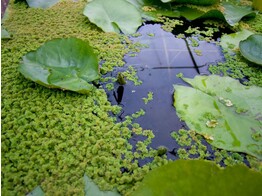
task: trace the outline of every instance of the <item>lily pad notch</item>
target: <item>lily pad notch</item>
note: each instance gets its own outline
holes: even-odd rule
[[[88,94],[94,87],[93,85],[89,83],[99,78],[99,67],[97,55],[94,53],[93,49],[88,42],[82,40],[77,38],[59,38],[47,42],[41,46],[35,51],[30,52],[23,56],[23,60],[19,66],[18,69],[26,78],[46,87],[51,88],[59,88],[63,90],[68,90],[73,91],[84,94]]]

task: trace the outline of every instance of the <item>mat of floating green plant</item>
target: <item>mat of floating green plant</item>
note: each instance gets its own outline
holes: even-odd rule
[[[135,191],[130,195],[137,196],[158,196],[175,195],[182,196],[187,195],[191,196],[196,195],[229,195],[233,193],[237,195],[256,195],[262,191],[261,182],[262,178],[262,174],[254,171],[243,165],[237,165],[221,169],[214,162],[199,160],[177,160],[155,169],[148,173]]]
[[[148,145],[154,136],[151,130],[144,130],[136,125],[132,128],[132,117],[128,118],[121,123],[117,123],[115,117],[111,117],[109,113],[119,114],[121,108],[110,104],[104,89],[94,89],[88,96],[72,92],[46,88],[26,79],[17,70],[23,56],[29,52],[36,50],[47,41],[57,38],[64,38],[75,37],[90,43],[101,62],[101,69],[105,72],[112,71],[115,66],[124,66],[123,56],[134,48],[130,41],[124,36],[113,33],[105,33],[90,23],[82,13],[86,2],[63,1],[46,10],[29,8],[24,4],[14,4],[11,0],[9,8],[9,17],[3,22],[6,29],[13,35],[12,39],[2,41],[2,66],[2,129],[1,133],[2,145],[2,194],[7,195],[26,194],[40,184],[46,195],[62,195],[71,194],[84,195],[82,174],[86,173],[103,190],[111,190],[115,188],[122,194],[129,192],[132,188],[150,169],[166,163],[165,157],[158,157],[156,150],[133,152],[128,140],[133,132],[139,135],[143,135],[147,138],[144,142]],[[140,168],[137,160],[142,157],[155,157],[153,162]],[[140,111],[133,117],[138,117],[144,112]],[[127,169],[126,173],[121,172],[122,167]]]
[[[228,77],[223,77],[213,75],[209,76],[197,76],[193,79],[185,78],[182,79],[194,88],[178,85],[174,85],[175,90],[174,97],[174,105],[179,117],[186,122],[190,129],[196,130],[200,134],[201,134],[208,140],[210,144],[223,149],[248,153],[262,160],[262,134],[261,119],[260,121],[262,106],[261,102],[262,92],[262,88],[254,86],[249,86],[249,87],[242,85],[238,81]]]
[[[82,176],[84,171],[95,181],[102,190],[112,190],[115,186],[121,194],[128,194],[151,168],[155,168],[166,163],[165,156],[161,157],[157,156],[157,152],[149,148],[145,150],[145,145],[149,145],[154,135],[151,130],[144,130],[137,124],[132,124],[132,117],[127,117],[123,123],[116,123],[116,119],[109,116],[108,112],[118,113],[122,108],[110,105],[103,89],[97,89],[88,96],[76,94],[72,92],[61,92],[57,90],[49,90],[24,79],[16,70],[22,57],[29,52],[35,50],[47,41],[56,38],[76,37],[89,42],[94,48],[101,63],[101,72],[106,73],[113,70],[114,66],[124,66],[123,57],[128,51],[139,51],[135,45],[124,36],[111,33],[104,33],[98,28],[90,23],[82,13],[87,1],[69,2],[64,1],[47,10],[27,8],[25,4],[14,5],[11,0],[10,17],[4,23],[5,28],[14,36],[11,40],[2,40],[2,157],[2,194],[13,194],[19,193],[24,194],[40,184],[47,195],[62,194],[84,194]],[[134,153],[130,150],[131,146],[120,144],[116,147],[113,143],[121,140],[130,138],[130,130],[135,134],[147,136],[146,140],[137,144],[138,151]],[[245,73],[250,76],[250,83],[259,85],[261,81],[259,77],[260,70],[248,67],[248,72],[245,67],[241,66]],[[153,162],[142,167],[138,167],[137,157],[143,158],[148,157],[154,157]],[[261,22],[256,22],[261,19],[260,15],[249,23],[252,30],[259,31]],[[238,68],[234,67],[236,60],[232,60],[233,63],[227,63],[216,70],[227,70],[223,67],[232,67],[236,77]],[[115,152],[97,150],[102,142],[106,142],[105,148],[108,149],[121,147]],[[259,167],[259,163],[251,157],[249,161],[253,167]],[[141,116],[145,112],[139,111],[134,117]],[[126,168],[128,172],[124,173],[119,172],[122,168]],[[122,149],[121,156],[127,158],[123,160],[119,157]]]

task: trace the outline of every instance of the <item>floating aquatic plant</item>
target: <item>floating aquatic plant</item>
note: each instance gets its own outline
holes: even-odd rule
[[[134,6],[130,3],[124,0],[92,0],[94,1],[88,3],[85,8],[83,12],[85,16],[87,16],[90,21],[95,24],[99,27],[104,31],[107,32],[114,32],[118,33],[121,31],[125,34],[130,34],[135,33],[137,29],[142,23],[142,19],[140,14],[136,7]]]
[[[252,62],[257,64],[262,65],[262,34],[252,34],[254,35],[250,35],[247,39],[240,41],[239,46],[241,54],[247,59]]]
[[[235,33],[230,34],[226,34],[221,37],[221,41],[220,43],[223,48],[226,49],[236,50],[239,49],[239,42],[245,39],[254,33],[248,30],[244,29]]]
[[[174,195],[179,196],[190,195],[207,195],[211,196],[220,195],[229,195],[233,193],[236,195],[256,195],[262,191],[261,183],[262,177],[261,173],[254,171],[243,165],[238,165],[227,167],[224,169],[217,166],[214,162],[199,160],[177,160],[155,169],[148,173],[135,191],[130,195],[135,196],[159,196]]]
[[[200,134],[209,138],[209,142],[216,147],[228,150],[248,153],[262,160],[262,140],[257,141],[252,138],[252,135],[256,132],[262,133],[261,119],[262,103],[262,88],[254,86],[248,87],[240,84],[238,81],[228,77],[222,77],[214,75],[210,76],[197,76],[193,79],[185,78],[182,79],[193,87],[193,88],[179,85],[174,85],[175,90],[174,97],[175,101],[174,102],[178,116],[187,123],[190,129],[195,130]]]
[[[92,48],[88,43],[79,39],[75,38],[69,38],[65,39],[55,39],[47,42],[36,50],[37,51],[30,52],[23,57],[23,60],[18,69],[25,77],[41,85],[45,86],[49,88],[60,88],[64,90],[69,90],[74,91],[85,94],[92,90],[93,85],[88,83],[94,80],[99,78],[99,74],[98,63],[97,57]]]
[[[61,0],[15,0],[15,3],[20,2],[26,2],[30,7],[35,8],[41,8],[46,9],[53,6],[54,5],[60,1]]]

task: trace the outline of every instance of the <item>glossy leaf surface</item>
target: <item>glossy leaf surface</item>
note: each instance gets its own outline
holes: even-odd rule
[[[84,10],[84,15],[87,16],[90,21],[95,24],[103,30],[103,31],[108,32],[114,32],[118,33],[121,31],[125,34],[130,34],[135,33],[137,29],[142,23],[142,18],[140,13],[136,7],[130,3],[124,0],[94,0],[87,4]]]
[[[255,34],[250,36],[245,40],[241,41],[239,45],[241,54],[247,59],[252,62],[257,64],[262,65],[262,34]]]
[[[55,39],[47,42],[35,51],[30,52],[23,57],[23,62],[19,66],[19,71],[27,78],[37,83],[50,88],[60,88],[64,90],[68,90],[75,91],[81,93],[88,93],[94,86],[88,83],[98,78],[99,77],[98,62],[96,55],[94,53],[92,47],[88,43],[76,38],[68,38],[66,39]]]
[[[231,151],[244,152],[262,159],[262,113],[262,88],[254,86],[250,87],[244,86],[237,81],[229,77],[222,77],[214,75],[209,76],[197,76],[193,79],[184,78],[184,81],[191,85],[194,88],[178,85],[174,85],[175,90],[174,97],[174,104],[179,117],[184,120],[190,129],[194,130],[208,139],[208,142],[216,147]]]
[[[133,196],[184,196],[186,195],[191,196],[200,195],[207,196],[232,195],[239,195],[243,196],[252,195],[256,195],[262,191],[261,181],[262,177],[261,173],[256,172],[243,165],[238,165],[222,169],[212,162],[201,160],[177,160],[155,169],[148,173],[136,191],[131,194]]]

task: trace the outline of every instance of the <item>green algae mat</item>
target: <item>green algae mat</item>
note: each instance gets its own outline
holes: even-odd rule
[[[218,13],[216,18],[220,18],[221,29],[230,28],[230,34],[246,29],[256,35],[262,32],[262,15],[251,9],[252,1],[244,1],[238,4],[224,4],[226,16],[220,6],[218,12],[211,10],[217,10],[216,4],[209,7],[171,3],[171,1],[161,1],[133,0],[125,1],[123,6],[133,6],[136,16],[133,26],[119,25],[119,16],[115,18],[112,14],[123,7],[101,8],[102,12],[110,11],[108,18],[102,25],[92,20],[90,14],[84,15],[84,9],[89,13],[87,1],[52,1],[52,6],[40,0],[34,2],[39,3],[36,8],[28,1],[28,5],[23,1],[11,0],[1,25],[8,39],[2,39],[1,52],[1,90],[2,94],[1,155],[1,191],[2,195],[33,195],[37,194],[54,195],[84,195],[88,194],[129,195],[139,188],[148,174],[169,163],[180,164],[170,160],[166,155],[172,155],[173,159],[211,159],[214,170],[219,170],[215,164],[226,166],[225,172],[232,165],[247,164],[250,169],[245,166],[238,166],[234,175],[247,177],[249,172],[261,175],[261,163],[257,148],[242,150],[209,145],[210,139],[216,141],[216,134],[199,134],[200,130],[188,130],[185,124],[180,130],[167,130],[172,149],[162,146],[155,147],[150,146],[158,131],[143,128],[139,123],[139,117],[149,114],[148,110],[138,109],[120,119],[123,112],[123,105],[111,102],[108,88],[114,88],[115,83],[132,89],[148,84],[139,78],[141,70],[134,66],[126,67],[125,57],[131,54],[135,57],[147,45],[133,42],[129,34],[134,37],[140,35],[132,34],[146,19],[158,23],[170,33],[178,26],[187,26],[185,20],[180,20],[179,16],[192,17],[194,21]],[[237,49],[234,56],[230,51],[224,51],[224,60],[208,67],[212,73],[237,78],[250,89],[262,87],[261,66],[247,60]],[[212,37],[206,34],[217,34],[215,29],[200,29],[196,27],[189,27],[186,32],[176,36],[182,39],[190,33],[203,36],[189,40],[190,46],[194,52],[193,41],[197,46],[199,39],[211,41]],[[157,95],[153,89],[147,89],[140,101],[151,108]],[[220,126],[221,117],[204,121],[204,128],[209,120],[213,131]],[[260,142],[261,135],[258,131],[251,132],[256,144]],[[235,9],[240,9],[236,19],[232,21],[230,13]],[[110,32],[104,32],[104,25],[109,25]],[[121,73],[118,78],[113,76],[114,71]],[[154,32],[148,32],[147,37],[154,37]],[[199,161],[199,167],[204,167],[205,163]],[[94,0],[89,5],[104,1]],[[176,113],[176,108],[169,104],[171,109]],[[185,84],[179,77],[176,81]],[[195,10],[195,14],[190,16],[191,10]],[[64,76],[69,75],[68,80],[64,81]],[[247,113],[247,120],[253,114]],[[217,1],[205,1],[211,4]],[[40,73],[42,80],[36,77]],[[59,58],[53,53],[60,53]],[[207,19],[206,24],[213,23]],[[219,47],[220,41],[215,42]],[[65,69],[60,66],[68,65]],[[170,171],[176,170],[171,166]],[[187,183],[181,179],[180,183]],[[235,42],[247,39],[246,37]],[[259,106],[252,109],[258,110]],[[218,21],[212,21],[217,25]],[[117,33],[121,31],[126,34]],[[134,90],[129,92],[135,94]],[[225,103],[221,102],[223,108]]]

